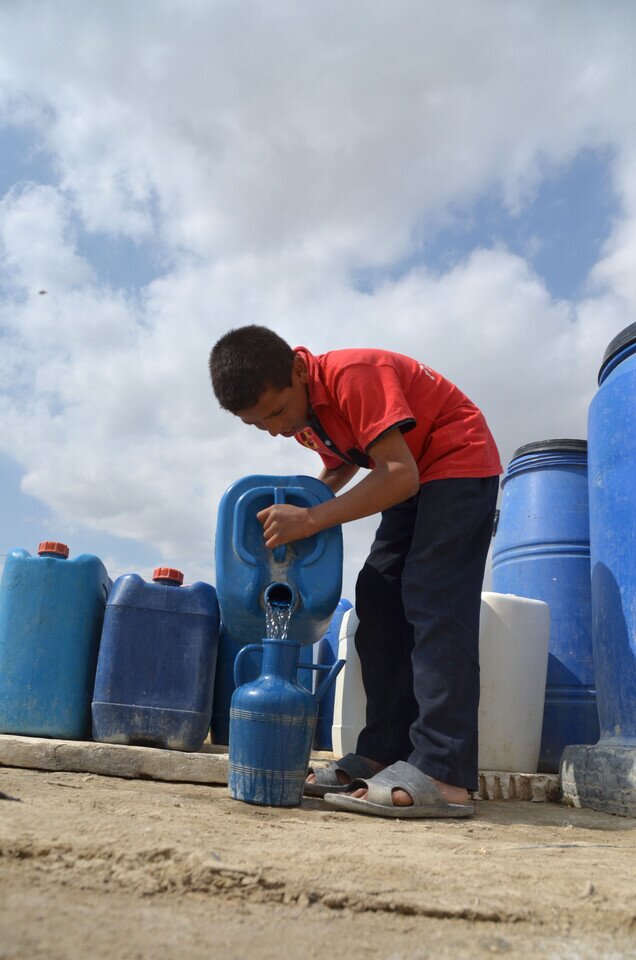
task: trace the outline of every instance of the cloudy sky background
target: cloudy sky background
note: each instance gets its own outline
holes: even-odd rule
[[[44,4],[22,0],[0,8],[0,553],[21,545],[34,553],[41,538],[56,538],[103,558],[112,576],[135,570],[147,576],[160,561],[183,568],[187,578],[214,581],[213,544],[219,497],[232,480],[250,473],[317,474],[320,460],[291,441],[263,436],[218,409],[208,383],[207,358],[212,343],[230,327],[258,321],[316,352],[351,346],[385,347],[413,355],[454,380],[485,411],[505,462],[522,442],[561,436],[586,437],[586,414],[604,349],[614,335],[636,318],[636,4],[611,0],[480,0],[339,0],[190,0]],[[348,597],[376,523],[367,519],[347,527],[345,589]]]

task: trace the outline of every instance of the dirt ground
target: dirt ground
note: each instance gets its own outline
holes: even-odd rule
[[[304,800],[300,809],[258,808],[229,799],[226,788],[1,768],[0,790],[11,799],[0,799],[0,960],[59,960],[69,958],[121,960],[295,960],[364,957],[394,960],[504,956],[590,960],[636,957],[636,821],[548,803],[480,802],[473,821],[388,821],[329,811],[320,800]]]

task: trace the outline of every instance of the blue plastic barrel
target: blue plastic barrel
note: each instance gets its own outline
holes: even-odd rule
[[[98,557],[86,553],[68,560],[68,546],[46,540],[40,546],[36,558],[21,548],[9,550],[0,587],[0,732],[65,739],[81,739],[90,736],[90,706],[106,599],[111,583],[104,566]]]
[[[201,748],[210,727],[219,627],[219,614],[216,593],[212,585],[201,582],[182,587],[183,573],[171,568],[156,568],[151,584],[136,574],[121,576],[115,581],[106,610],[92,706],[93,735],[96,740],[113,743],[151,746],[184,751],[195,751]]]
[[[342,620],[346,611],[351,609],[352,605],[348,600],[343,598],[339,602],[328,629],[324,636],[315,647],[314,663],[324,666],[331,666],[338,660],[339,637]],[[314,743],[314,747],[319,750],[332,751],[332,737],[333,715],[335,696],[335,685],[332,685],[325,694],[319,705]],[[315,678],[320,683],[320,674]]]
[[[214,744],[229,745],[230,709],[232,696],[236,688],[234,678],[234,663],[239,652],[245,645],[231,636],[221,623],[215,678],[212,719],[212,735]],[[297,682],[311,692],[313,681],[313,673],[307,668],[313,661],[313,647],[309,645],[301,648],[299,660],[300,669],[297,674]],[[260,676],[262,664],[262,654],[257,650],[251,650],[243,657],[242,674],[246,683],[255,680]],[[327,698],[331,691],[327,691]]]
[[[288,504],[300,507],[312,507],[333,497],[332,491],[316,478],[301,476],[270,476],[256,475],[239,479],[226,491],[219,505],[215,550],[217,590],[222,620],[228,633],[240,644],[259,643],[266,634],[265,597],[267,589],[276,582],[289,586],[293,596],[288,638],[303,645],[316,643],[326,631],[341,594],[343,550],[341,527],[332,527],[306,539],[272,549],[266,548],[261,524],[257,518],[258,511],[274,504]]]
[[[630,745],[636,752],[636,324],[631,324],[612,341],[605,352],[599,376],[599,389],[591,404],[589,412],[589,476],[593,639],[601,739]]]
[[[493,550],[493,591],[546,601],[550,607],[550,642],[539,768],[543,772],[557,772],[561,753],[566,745],[594,743],[598,737],[598,730],[591,631],[591,605],[589,519],[587,480],[587,446],[584,440],[556,439],[527,444],[515,452],[502,483],[503,497]]]

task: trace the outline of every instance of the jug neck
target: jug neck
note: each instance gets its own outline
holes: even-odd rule
[[[295,641],[272,638],[263,638],[263,647],[262,675],[274,674],[289,680],[295,680],[299,662],[300,644]]]

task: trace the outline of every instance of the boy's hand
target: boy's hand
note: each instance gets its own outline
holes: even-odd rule
[[[260,511],[256,516],[263,526],[266,547],[272,549],[278,546],[304,539],[317,532],[311,520],[309,509],[287,504],[280,504],[271,506]]]

